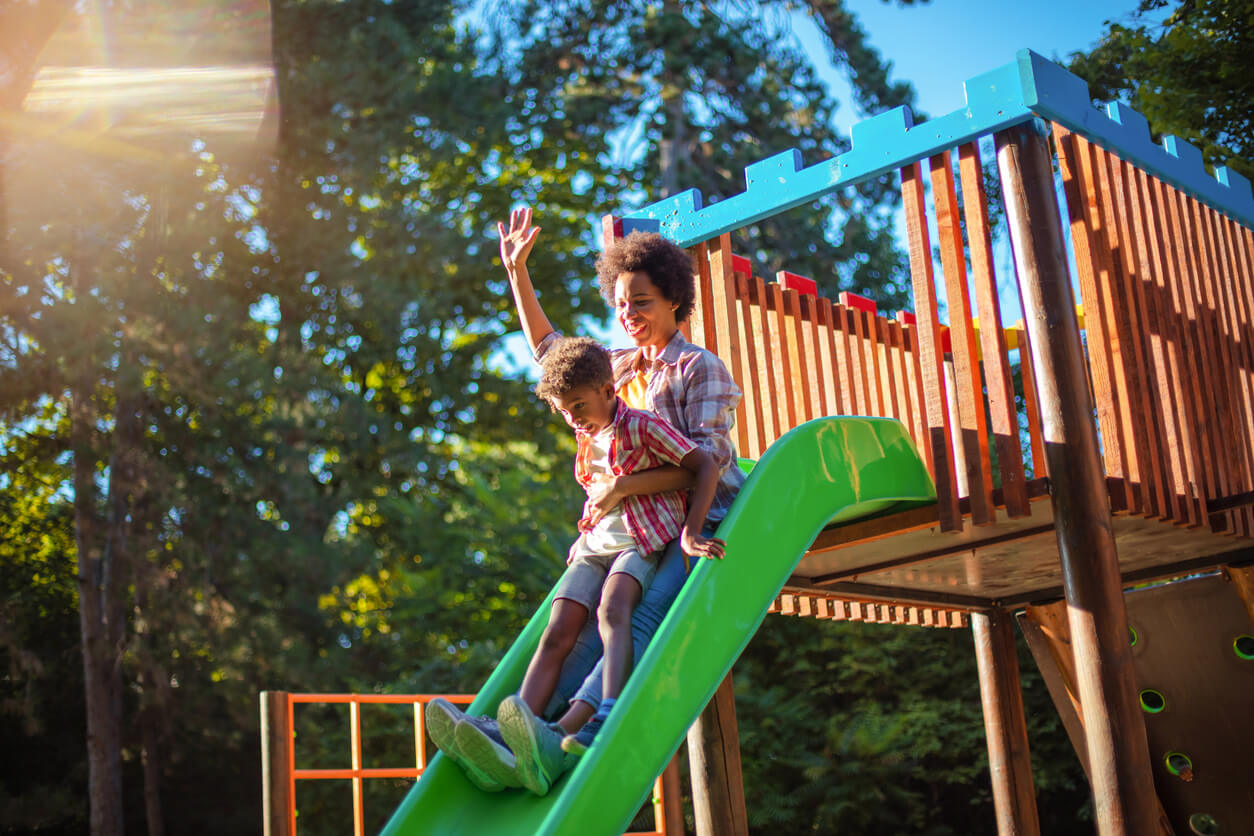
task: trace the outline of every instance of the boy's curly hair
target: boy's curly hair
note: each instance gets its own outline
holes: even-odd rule
[[[693,311],[695,295],[694,265],[691,257],[684,249],[658,234],[637,231],[611,244],[597,261],[598,280],[602,295],[610,305],[614,304],[615,283],[620,273],[641,271],[647,274],[664,298],[678,305],[675,313],[677,322],[686,321]]]
[[[539,381],[535,388],[536,395],[552,404],[552,399],[581,386],[599,386],[613,381],[613,373],[608,351],[593,339],[585,337],[561,337],[549,348],[540,361],[541,372]]]

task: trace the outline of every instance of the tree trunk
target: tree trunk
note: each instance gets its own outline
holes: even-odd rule
[[[115,609],[110,603],[115,596],[110,586],[113,579],[100,545],[95,474],[96,456],[92,440],[96,419],[92,404],[94,377],[81,373],[70,393],[71,444],[74,458],[75,532],[78,560],[77,588],[79,597],[81,649],[83,659],[87,726],[88,794],[90,812],[90,832],[95,836],[123,836],[121,741],[122,689],[120,648],[113,640],[113,626],[110,622]]]

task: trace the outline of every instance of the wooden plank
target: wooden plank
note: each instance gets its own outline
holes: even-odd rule
[[[1045,451],[1041,416],[1037,400],[1034,367],[1028,337],[1024,328],[1018,326],[1014,331],[1019,349],[1021,379],[1024,395],[1024,410],[1028,431],[1034,479],[1048,477],[1048,466]]]
[[[806,360],[806,381],[809,395],[810,419],[828,415],[822,368],[821,341],[819,329],[818,300],[817,296],[809,294],[802,294],[799,299],[800,305],[800,319],[802,334],[802,350]]]
[[[819,361],[823,378],[824,400],[824,410],[826,415],[840,415],[845,414],[838,369],[838,353],[836,341],[837,337],[832,319],[832,305],[829,299],[819,297],[816,307],[816,313],[818,324]]]
[[[1134,348],[1139,342],[1129,318],[1131,303],[1126,297],[1125,266],[1121,258],[1122,250],[1106,156],[1103,150],[1077,137],[1077,141],[1091,161],[1090,175],[1097,193],[1096,210],[1099,214],[1100,261],[1104,268],[1098,275],[1100,313],[1105,323],[1122,436],[1126,484],[1130,512],[1155,514],[1150,491],[1135,491],[1133,487],[1148,488],[1150,480],[1146,439],[1145,415],[1140,408],[1139,370],[1134,359]]]
[[[263,691],[260,695],[260,709],[263,804],[263,828],[265,836],[295,836],[295,823],[290,813],[294,808],[292,744],[291,731],[292,725],[291,706],[288,693],[281,691]]]
[[[850,347],[849,322],[847,312],[843,305],[832,303],[830,314],[833,332],[833,340],[838,378],[840,385],[838,390],[843,406],[843,414],[850,415],[864,414],[858,398],[855,379],[856,371]]]
[[[866,351],[865,360],[867,367],[870,390],[874,392],[874,398],[875,416],[889,417],[884,381],[881,371],[881,362],[883,350],[877,324],[879,318],[874,313],[858,312],[863,320],[863,327],[866,338]]]
[[[901,420],[907,431],[912,432],[912,413],[906,368],[906,361],[903,343],[904,337],[901,324],[895,320],[881,319],[881,341],[885,348],[885,356],[887,365],[886,378],[889,382],[889,388],[893,416]]]
[[[916,446],[923,455],[929,473],[934,473],[934,463],[926,425],[926,397],[923,390],[919,336],[916,325],[903,323],[903,341],[906,352],[907,366],[906,372],[908,377],[913,415],[912,432]]]
[[[714,305],[712,293],[709,261],[707,244],[703,242],[688,249],[697,268],[694,304],[694,312],[690,318],[691,342],[717,354],[717,344],[715,340],[716,327],[714,317]]]
[[[967,486],[972,503],[972,522],[977,525],[990,525],[995,519],[992,501],[993,484],[978,346],[973,325],[953,165],[950,153],[946,151],[932,157],[929,161],[938,238],[950,325],[950,335],[955,377],[954,399],[958,408],[957,439],[963,450]]]
[[[1193,256],[1182,195],[1175,189],[1156,180],[1163,199],[1170,259],[1170,276],[1176,303],[1182,312],[1181,327],[1198,421],[1198,435],[1205,446],[1200,455],[1205,478],[1200,497],[1203,509],[1209,499],[1227,495],[1226,473],[1221,464],[1222,448],[1220,430],[1214,406],[1212,372],[1206,336],[1208,330],[1202,320],[1193,275],[1197,268],[1197,259]],[[1231,528],[1230,516],[1222,514],[1210,514],[1207,520],[1213,531],[1222,531]]]
[[[781,435],[796,426],[799,422],[793,390],[794,377],[787,337],[789,326],[785,311],[783,289],[776,283],[766,284],[768,307],[772,315],[771,347],[775,362],[772,369],[775,379],[775,393],[778,403],[780,431]]]
[[[885,416],[901,419],[901,412],[896,383],[893,372],[893,352],[889,327],[890,321],[883,317],[877,316],[872,319],[875,325],[878,348],[878,370],[884,397]]]
[[[955,489],[956,476],[950,452],[951,434],[944,394],[938,308],[926,222],[921,165],[915,163],[901,170],[903,201],[908,230],[910,263],[919,330],[919,356],[927,429],[927,443],[933,468],[932,474],[937,491],[940,527],[942,531],[958,531],[962,529],[962,521],[958,511],[958,495]]]
[[[1168,279],[1169,268],[1162,206],[1159,195],[1145,172],[1136,168],[1136,198],[1134,202],[1146,244],[1147,272],[1151,286],[1147,288],[1147,305],[1151,326],[1156,367],[1160,370],[1158,386],[1170,402],[1165,407],[1169,434],[1168,451],[1174,489],[1180,500],[1181,521],[1192,526],[1200,525],[1203,511],[1193,485],[1201,483],[1197,453],[1201,446],[1196,434],[1197,425],[1187,379],[1184,374],[1183,345],[1179,327],[1179,313]]]
[[[717,244],[709,249],[711,282],[718,354],[728,368],[733,380],[742,393],[746,391],[745,376],[741,368],[745,358],[740,339],[741,331],[735,294],[735,281],[729,235],[725,234],[719,237]],[[737,410],[737,419],[735,429],[738,449],[743,450],[749,449],[748,422],[743,398]]]
[[[1242,320],[1239,331],[1246,356],[1254,354],[1254,261],[1251,257],[1254,253],[1250,249],[1251,231],[1227,217],[1224,221],[1232,254],[1236,279],[1233,285],[1233,290],[1239,301]],[[1250,386],[1254,389],[1254,360],[1250,360],[1245,367]],[[1245,432],[1249,444],[1254,445],[1254,423],[1246,423]]]
[[[1122,479],[1129,488],[1121,504],[1133,508],[1124,450],[1128,441],[1124,434],[1114,379],[1112,348],[1107,318],[1104,288],[1109,282],[1110,267],[1096,181],[1093,175],[1093,160],[1087,143],[1055,123],[1053,129],[1058,149],[1058,161],[1063,183],[1079,286],[1086,313],[1085,322],[1088,366],[1101,435],[1103,459],[1106,475]]]
[[[785,288],[782,293],[786,324],[785,339],[791,370],[791,391],[796,419],[794,425],[805,422],[813,416],[809,388],[807,384],[808,360],[804,353],[802,341],[802,324],[800,320],[799,293],[795,290]]]
[[[849,326],[847,331],[851,339],[851,356],[853,360],[857,383],[859,388],[859,415],[881,415],[876,406],[873,384],[873,378],[870,372],[868,358],[868,342],[865,312],[857,309],[846,306],[846,315]]]
[[[737,323],[742,351],[744,382],[742,404],[746,421],[746,434],[748,438],[747,454],[750,458],[759,459],[768,445],[763,416],[763,395],[760,390],[761,380],[758,367],[758,339],[754,324],[753,309],[749,289],[751,276],[738,272],[734,276],[736,301],[739,308]]]
[[[1227,440],[1233,438],[1233,428],[1230,420],[1227,388],[1228,376],[1223,358],[1219,327],[1208,279],[1214,268],[1209,262],[1200,222],[1200,203],[1178,192],[1176,196],[1180,214],[1189,287],[1194,304],[1202,349],[1203,374],[1210,381],[1203,391],[1207,398],[1207,407],[1212,416],[1212,431],[1216,432],[1220,497],[1235,493],[1236,476]],[[1236,533],[1234,512],[1226,512],[1222,517],[1222,530]]]
[[[756,367],[758,378],[758,392],[761,398],[761,424],[767,447],[783,433],[779,412],[779,400],[776,390],[775,366],[777,356],[773,350],[772,325],[767,306],[767,296],[763,280],[759,277],[751,276],[749,282],[751,324],[757,335],[754,345]]]
[[[1002,318],[991,249],[991,233],[978,142],[963,144],[959,150],[959,166],[972,275],[980,324],[980,343],[989,410],[990,426],[996,451],[1007,516],[1014,518],[1030,515],[1018,421],[1007,343]]]
[[[1248,353],[1249,341],[1241,338],[1242,322],[1239,277],[1217,211],[1203,205],[1200,210],[1207,234],[1207,242],[1216,268],[1211,277],[1211,283],[1220,308],[1219,314],[1224,328],[1225,359],[1229,373],[1231,419],[1234,431],[1230,444],[1241,453],[1235,493],[1243,493],[1254,487],[1254,453],[1251,449],[1249,428],[1254,425],[1254,413],[1250,400],[1250,369],[1254,368],[1254,359]],[[1248,537],[1253,529],[1250,508],[1243,508],[1236,515],[1238,532]]]
[[[1172,518],[1168,488],[1165,472],[1160,405],[1161,401],[1151,389],[1155,377],[1149,366],[1149,333],[1142,287],[1143,263],[1139,261],[1137,243],[1134,239],[1135,227],[1131,222],[1127,165],[1115,155],[1099,150],[1106,164],[1103,170],[1109,190],[1107,213],[1112,229],[1112,239],[1119,239],[1113,259],[1118,266],[1116,272],[1122,282],[1120,293],[1123,302],[1120,319],[1128,329],[1127,346],[1132,350],[1122,356],[1128,372],[1130,396],[1142,466],[1142,487],[1147,513],[1162,518]]]
[[[814,600],[811,596],[806,595],[798,597],[798,616],[807,618],[814,617],[815,613]]]

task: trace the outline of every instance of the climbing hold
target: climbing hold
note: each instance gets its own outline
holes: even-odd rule
[[[1138,634],[1135,628],[1129,625],[1130,641],[1130,646],[1135,646],[1138,642]]]
[[[1145,689],[1140,692],[1140,703],[1143,710],[1147,713],[1154,714],[1159,713],[1165,709],[1165,698],[1160,692],[1150,689]]]
[[[1233,649],[1237,656],[1245,660],[1254,660],[1254,636],[1248,635],[1240,635],[1233,641]]]
[[[1191,815],[1188,821],[1189,826],[1193,833],[1202,836],[1214,836],[1220,832],[1219,825],[1213,816],[1203,813],[1196,813]]]
[[[1168,771],[1173,775],[1178,777],[1185,782],[1191,782],[1193,778],[1193,773],[1191,759],[1185,754],[1178,752],[1169,752],[1165,757],[1165,761]]]

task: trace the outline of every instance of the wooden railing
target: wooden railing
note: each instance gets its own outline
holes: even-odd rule
[[[1116,510],[1249,536],[1254,529],[1254,515],[1248,502],[1254,483],[1254,249],[1251,230],[1058,124],[1053,129],[1064,188],[1080,289],[1087,316],[1089,372],[1102,442],[1103,459]]]
[[[744,395],[737,413],[737,445],[748,457],[757,458],[776,438],[802,422],[826,415],[863,415],[899,418],[917,445],[936,483],[942,530],[961,529],[960,499],[969,496],[972,521],[978,525],[992,523],[999,505],[1010,518],[1029,515],[1025,459],[1036,477],[1044,476],[1043,440],[1033,394],[1031,363],[1023,328],[1004,329],[996,291],[986,207],[975,143],[962,148],[967,226],[976,231],[972,260],[980,328],[974,322],[966,289],[965,254],[955,214],[957,203],[948,151],[931,160],[935,213],[952,327],[940,324],[919,164],[902,169],[917,313],[902,312],[892,319],[879,314],[874,301],[843,292],[837,302],[818,295],[812,281],[783,271],[773,283],[752,275],[748,260],[731,254],[728,235],[691,248],[698,266],[698,302],[689,326],[689,338],[719,355]],[[1016,398],[1011,369],[1017,365],[1025,381],[1023,401]],[[996,474],[990,456],[990,441],[996,453]]]

